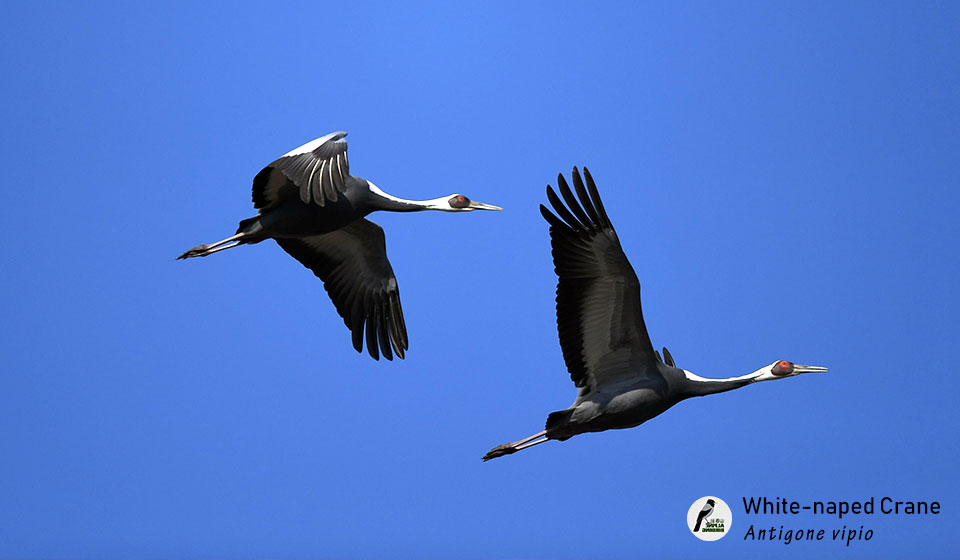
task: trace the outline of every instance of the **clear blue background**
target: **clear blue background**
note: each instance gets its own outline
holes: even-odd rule
[[[956,554],[958,436],[958,155],[960,151],[960,8],[957,3],[476,3],[358,3],[69,4],[11,3],[0,39],[3,191],[2,368],[0,395],[0,558],[543,558],[744,557],[943,558]],[[590,167],[644,288],[644,312],[656,346],[668,345],[680,366],[709,377],[740,376],[782,358],[832,370],[686,402],[638,429],[585,435],[484,464],[487,448],[540,431],[548,412],[565,408],[575,397],[557,343],[547,227],[537,211],[547,185],[576,164]],[[271,242],[186,262],[173,261],[184,249],[228,236],[251,211],[249,183],[262,166],[301,143],[340,128],[350,132],[352,171],[400,197],[424,199],[456,192],[506,208],[503,213],[378,215],[401,288],[411,342],[407,360],[389,363],[357,354],[319,281]],[[941,501],[941,516],[767,517],[743,515],[742,495],[816,501],[886,497]],[[861,525],[874,531],[870,543],[743,543],[748,524],[827,529]],[[707,493],[725,498],[735,513],[730,537],[713,544],[697,541],[684,525],[688,506]]]

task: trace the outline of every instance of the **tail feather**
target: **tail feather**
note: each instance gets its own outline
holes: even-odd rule
[[[240,221],[236,233],[244,233],[251,234],[256,229],[261,229],[253,226],[258,223],[259,216],[255,216],[250,218],[244,219]]]
[[[573,413],[573,409],[564,410],[553,412],[549,414],[546,423],[545,428],[548,434],[568,423]]]

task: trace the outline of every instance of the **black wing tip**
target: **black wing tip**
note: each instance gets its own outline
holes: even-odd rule
[[[362,352],[362,345],[366,344],[368,352],[373,359],[378,361],[381,355],[388,361],[392,361],[395,355],[398,359],[405,359],[405,353],[410,347],[398,291],[386,293],[386,298],[374,304],[372,311],[360,314],[358,318],[354,320],[356,328],[350,326],[349,322],[344,318],[353,333],[354,347],[358,352]]]
[[[369,344],[368,342],[367,347],[368,354],[376,361],[379,361],[380,356],[379,349],[378,345],[374,344]]]
[[[409,349],[404,342],[404,346],[392,345],[392,352],[387,350],[387,346],[383,346],[383,350],[381,354],[380,349],[382,348],[378,345],[368,345],[367,348],[368,353],[375,361],[379,361],[381,355],[388,361],[393,361],[394,356],[395,357],[402,360],[405,359],[405,351]],[[363,353],[363,345],[362,342],[360,346],[354,345],[354,349],[361,354]]]
[[[355,328],[351,328],[351,332],[352,342],[354,348],[358,353],[362,353],[363,349],[362,336],[358,336],[358,332],[362,333],[362,324],[359,329]]]
[[[389,345],[376,345],[368,346],[368,352],[375,361],[379,361],[380,355],[388,361],[393,361],[394,357],[395,357],[401,360],[405,359],[405,351],[409,348],[405,346],[399,346],[395,344]],[[362,353],[362,348],[357,351]],[[380,352],[378,356],[378,351]]]
[[[586,166],[583,167],[584,177],[586,181],[586,189],[589,194],[589,198],[598,215],[599,223],[603,227],[612,229],[612,224],[606,212],[601,198],[594,179]]]
[[[552,227],[566,228],[567,226],[543,204],[539,204],[539,208],[542,216],[549,224]]]
[[[585,166],[584,170],[587,178],[586,186],[577,166],[573,166],[571,178],[573,185],[572,190],[562,173],[558,173],[557,179],[559,195],[548,184],[547,191],[547,196],[550,203],[559,217],[566,222],[569,228],[575,231],[595,231],[610,226],[597,194],[595,185]]]
[[[546,192],[548,200],[553,209],[556,214],[557,219],[557,223],[552,223],[565,229],[576,231],[580,231],[586,229],[579,219],[567,207],[561,198],[552,187],[548,185]],[[570,195],[569,188],[561,176],[558,177],[558,187],[563,198],[566,199],[568,204]]]
[[[577,194],[583,207],[586,211],[593,223],[597,225],[602,225],[602,221],[595,207],[595,203],[593,195],[594,191],[590,190],[584,183],[584,179],[581,176],[576,167],[574,167],[573,178]],[[583,176],[587,176],[586,167],[584,167],[585,172]]]
[[[388,361],[393,361],[394,357],[405,360],[405,352],[410,348],[404,324],[400,332],[394,332],[392,324],[381,321],[379,317],[367,317],[363,324],[351,329],[353,346],[357,352],[362,354],[365,345],[367,352],[375,361],[379,361],[381,356]],[[375,340],[371,341],[369,329],[373,328]]]
[[[576,194],[571,190],[562,173],[558,174],[558,186],[561,194],[566,204],[561,203],[562,209],[557,209],[558,214],[566,220],[566,214],[575,215],[578,220],[583,222],[582,227],[589,230],[604,229],[612,229],[612,225],[606,212],[601,199],[594,179],[587,166],[582,167],[582,178],[579,166],[573,165],[571,177]],[[548,197],[555,208],[560,201],[560,197],[548,186]],[[573,229],[578,230],[577,224],[571,224]]]

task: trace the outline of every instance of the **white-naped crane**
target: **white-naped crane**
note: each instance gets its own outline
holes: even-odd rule
[[[390,361],[395,353],[401,359],[408,348],[408,338],[396,279],[386,254],[383,228],[363,217],[375,211],[409,212],[429,210],[452,212],[467,212],[475,210],[503,210],[496,206],[480,203],[458,194],[422,201],[402,199],[385,193],[370,181],[350,174],[347,152],[346,132],[339,131],[316,139],[285,154],[265,167],[253,178],[252,197],[257,216],[242,220],[235,235],[214,243],[195,247],[180,255],[178,259],[207,256],[240,245],[257,243],[272,238],[287,252],[321,279],[338,312],[351,332],[354,349],[362,353],[364,337],[369,355],[378,360],[380,353]]]
[[[727,391],[757,382],[792,377],[803,373],[828,371],[825,367],[799,365],[782,359],[749,374],[725,379],[708,379],[676,367],[670,353],[664,348],[665,364],[653,347],[642,317],[639,282],[608,217],[590,172],[584,167],[585,184],[575,166],[572,175],[576,197],[561,174],[557,177],[561,199],[549,185],[547,195],[556,215],[541,204],[541,213],[549,223],[553,258],[558,281],[556,301],[558,332],[565,364],[579,392],[575,402],[567,409],[549,414],[544,430],[527,438],[495,447],[482,458],[486,461],[551,440],[563,441],[582,433],[634,427],[660,414],[684,399]]]

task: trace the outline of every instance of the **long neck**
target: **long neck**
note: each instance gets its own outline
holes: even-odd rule
[[[429,210],[450,210],[450,206],[446,203],[446,198],[442,198],[427,200],[409,200],[400,198],[387,194],[371,182],[368,181],[369,189],[371,193],[370,204],[374,210],[378,210],[400,212],[409,212]]]
[[[763,380],[763,370],[740,376],[722,379],[712,379],[704,378],[685,370],[681,370],[685,378],[682,382],[682,392],[686,397],[702,396],[729,391],[735,389],[740,388],[752,383]]]

